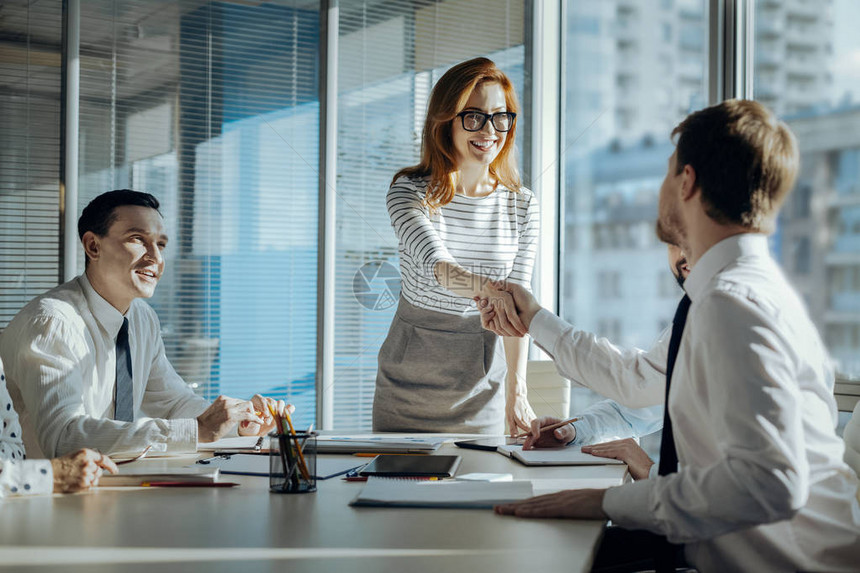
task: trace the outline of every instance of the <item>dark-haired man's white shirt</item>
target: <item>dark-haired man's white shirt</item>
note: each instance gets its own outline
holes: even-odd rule
[[[155,452],[195,451],[197,443],[197,418],[210,404],[194,393],[174,370],[166,357],[158,319],[153,309],[143,300],[135,299],[126,314],[122,314],[95,291],[86,276],[82,275],[35,298],[20,311],[0,336],[0,354],[5,365],[10,393],[21,418],[27,450],[31,457],[39,453],[52,458],[87,446],[109,454],[138,451],[150,444]],[[116,339],[124,317],[128,319],[134,390],[134,422],[114,421],[116,370]]]
[[[681,471],[607,490],[602,508],[617,526],[665,534],[671,542],[686,544],[686,556],[701,571],[857,571],[860,560],[860,512],[857,475],[843,462],[844,442],[836,435],[837,411],[833,394],[834,378],[828,355],[803,305],[768,252],[767,239],[761,235],[744,234],[725,239],[707,251],[696,264],[684,286],[692,301],[673,375],[669,405]],[[566,356],[564,337],[538,340],[556,356]],[[654,384],[638,388],[643,400],[653,397]]]

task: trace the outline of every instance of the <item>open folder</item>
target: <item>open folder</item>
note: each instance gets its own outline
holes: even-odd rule
[[[580,465],[599,465],[624,464],[621,460],[600,457],[584,453],[579,446],[570,446],[555,448],[543,448],[531,450],[523,450],[521,445],[499,445],[496,451],[501,454],[514,459],[527,466],[557,466]]]
[[[526,499],[533,496],[533,487],[531,481],[521,480],[502,482],[483,482],[447,480],[429,481],[404,478],[384,478],[371,476],[362,491],[350,504],[355,506],[401,507],[454,508],[491,508],[495,505]]]
[[[259,476],[269,477],[271,460],[269,455],[228,454],[211,459],[200,460],[196,463],[211,467],[218,468],[224,474],[229,474]],[[316,462],[315,479],[323,480],[345,474],[349,471],[360,467],[366,464],[366,459],[349,457],[330,459],[317,458]]]

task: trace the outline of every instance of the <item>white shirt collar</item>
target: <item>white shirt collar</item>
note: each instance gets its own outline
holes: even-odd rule
[[[755,257],[769,257],[767,236],[757,233],[741,233],[724,239],[711,247],[703,254],[695,265],[685,282],[684,287],[691,300],[695,301],[715,276],[733,262],[742,257],[750,256]]]
[[[124,316],[112,305],[101,296],[92,286],[87,277],[86,271],[77,278],[86,299],[89,307],[93,315],[102,327],[112,338],[116,338],[123,323]]]

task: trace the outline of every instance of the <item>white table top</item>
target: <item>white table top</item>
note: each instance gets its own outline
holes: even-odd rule
[[[234,488],[101,488],[91,493],[6,499],[0,509],[0,568],[28,566],[28,573],[58,569],[71,572],[156,571],[160,573],[204,570],[209,573],[243,571],[337,571],[377,573],[385,571],[407,571],[411,573],[463,571],[470,572],[587,571],[604,524],[597,521],[534,520],[497,516],[488,510],[382,508],[354,508],[347,505],[364,485],[335,478],[318,482],[318,492],[306,494],[269,494],[268,478],[227,475],[222,480],[242,483]],[[460,449],[446,443],[438,453],[462,455],[463,461],[458,473],[481,472],[512,473],[516,479],[539,479],[535,487],[563,487],[559,479],[584,479],[580,486],[606,487],[608,482],[621,483],[626,466],[528,468],[495,453]],[[195,457],[143,460],[125,467],[148,470],[193,463]]]

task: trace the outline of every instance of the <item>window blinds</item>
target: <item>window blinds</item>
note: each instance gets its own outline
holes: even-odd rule
[[[56,285],[59,277],[60,134],[62,13],[60,2],[29,2],[17,0],[3,3],[0,7],[0,133],[0,331],[4,328],[23,305],[36,295]]]
[[[185,380],[209,399],[221,393],[241,398],[260,393],[289,400],[298,406],[297,423],[308,424],[315,419],[318,147],[319,107],[317,98],[319,14],[315,3],[291,1],[249,3],[181,1],[105,0],[82,2],[81,51],[90,62],[81,68],[80,210],[95,196],[110,189],[127,187],[152,193],[159,199],[170,241],[166,251],[167,269],[151,302],[159,316],[169,359]]]

